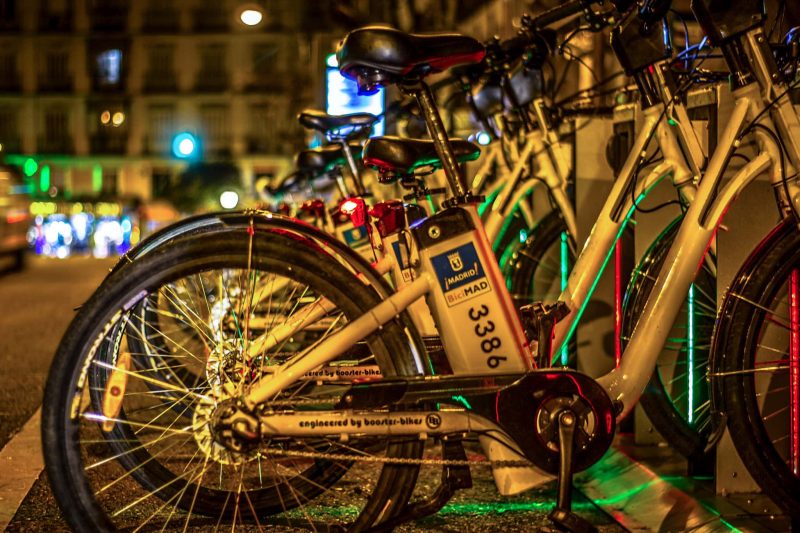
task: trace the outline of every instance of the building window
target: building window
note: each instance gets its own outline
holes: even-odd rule
[[[278,91],[287,86],[287,74],[280,47],[275,43],[258,43],[253,46],[252,51],[252,87],[259,90],[271,90]]]
[[[147,150],[151,153],[169,153],[172,138],[176,133],[175,109],[173,105],[155,104],[148,107],[149,133]]]
[[[39,86],[39,90],[69,91],[72,87],[71,77],[69,71],[69,53],[62,47],[54,48],[45,51],[44,64],[44,71],[40,73]]]
[[[229,22],[227,10],[223,2],[201,2],[199,6],[194,10],[194,30],[202,32],[217,32],[226,30]]]
[[[164,0],[151,0],[143,12],[143,20],[142,27],[144,31],[155,33],[164,32],[173,32],[178,30],[179,26],[179,14],[172,2],[164,2]]]
[[[18,128],[18,111],[16,106],[4,105],[0,107],[0,142],[2,145],[2,152],[8,152],[12,153],[20,151],[20,138]]]
[[[88,4],[91,23],[93,30],[103,32],[119,32],[124,31],[127,24],[127,16],[129,7],[128,0],[89,0]]]
[[[250,118],[250,140],[249,138],[250,151],[256,153],[276,153],[277,147],[279,117],[275,106],[268,104],[256,104],[251,107]]]
[[[68,110],[61,106],[52,106],[45,110],[43,116],[43,133],[39,138],[39,142],[38,151],[44,153],[72,153],[71,139],[69,135],[69,119]]]
[[[0,0],[0,29],[9,30],[14,30],[19,29],[17,17],[17,4],[16,0]]]
[[[220,152],[225,151],[229,149],[229,109],[227,105],[221,104],[207,104],[200,107],[200,117],[202,126],[203,144],[205,151],[209,153]]]
[[[176,80],[174,68],[174,55],[175,47],[171,44],[157,44],[148,49],[148,55],[149,63],[145,81],[145,89],[151,92],[174,92],[176,89]]]
[[[6,49],[5,46],[0,46],[0,90],[11,92],[19,90],[19,77],[17,69],[17,55],[15,49]]]
[[[152,169],[152,198],[162,198],[169,194],[172,182],[172,174],[170,169],[165,167],[157,167]]]
[[[41,8],[39,16],[39,28],[43,30],[69,30],[72,26],[72,12],[69,0],[42,0]]]
[[[91,104],[89,113],[90,125],[90,140],[91,154],[123,154],[127,152],[128,132],[128,114],[125,103],[121,101],[99,101]]]
[[[117,195],[118,189],[118,174],[116,168],[102,168],[102,180],[101,195],[112,197]]]
[[[200,49],[201,68],[198,74],[196,89],[204,91],[215,91],[224,90],[228,85],[228,76],[226,66],[226,49],[225,45],[220,44],[202,45]]]
[[[118,49],[110,49],[99,53],[96,58],[97,79],[101,85],[107,86],[111,86],[119,84],[121,80],[121,71],[123,55],[122,51]]]

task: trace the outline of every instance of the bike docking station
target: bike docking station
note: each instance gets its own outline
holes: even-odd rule
[[[627,529],[634,531],[795,531],[800,529],[769,497],[762,495],[733,445],[728,429],[714,437],[718,445],[699,449],[687,459],[672,448],[654,426],[640,402],[629,420],[623,422],[611,450],[596,464],[575,477],[575,487]],[[619,323],[626,287],[634,275],[642,275],[642,261],[657,238],[681,213],[672,187],[666,180],[652,189],[641,207],[660,206],[653,212],[634,214],[621,236],[575,334],[578,369],[590,375],[601,375],[619,364],[621,331]],[[579,243],[584,241],[598,216],[596,197],[607,195],[612,187],[616,166],[623,162],[643,121],[639,107],[632,104],[617,106],[611,118],[593,118],[574,132],[574,197]],[[773,187],[766,175],[759,177],[728,211],[716,235],[717,270],[715,283],[703,288],[717,309],[744,259],[780,218],[776,210],[767,213],[763,208],[774,203]],[[719,86],[690,91],[685,99],[688,113],[705,153],[714,152],[726,116],[732,111],[733,101],[729,87]],[[680,388],[697,403],[709,402],[709,398],[687,390],[675,365],[663,373],[661,378]],[[743,166],[734,158],[725,176],[731,175]],[[598,138],[610,138],[607,147],[591,141]],[[674,352],[693,348],[685,346],[666,346]],[[751,153],[758,150],[752,142]]]

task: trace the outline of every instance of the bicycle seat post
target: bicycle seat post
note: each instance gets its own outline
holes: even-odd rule
[[[412,83],[399,85],[403,91],[416,98],[421,110],[438,155],[442,162],[442,166],[454,197],[446,203],[460,204],[470,201],[471,195],[465,185],[459,169],[455,154],[449,143],[449,139],[429,86],[423,80],[418,80]]]
[[[365,196],[366,192],[358,167],[352,154],[352,151],[349,145],[346,137],[339,140],[346,158],[350,170],[352,174],[357,196],[361,197]]]

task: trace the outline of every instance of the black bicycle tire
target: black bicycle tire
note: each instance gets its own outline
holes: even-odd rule
[[[539,263],[534,258],[540,257],[545,250],[560,242],[561,235],[568,231],[565,221],[558,211],[551,211],[534,227],[523,245],[515,254],[507,266],[505,273],[509,283],[509,290],[515,299],[515,303],[519,306],[531,303],[532,299],[537,297],[529,294],[528,288]],[[574,265],[575,257],[575,248],[574,237],[570,236],[569,249],[569,259],[570,265]]]
[[[753,361],[753,343],[758,341],[758,333],[763,322],[763,312],[748,302],[754,302],[758,305],[767,305],[777,294],[787,272],[800,266],[800,233],[794,220],[790,218],[783,221],[763,240],[741,267],[726,295],[721,308],[712,346],[713,354],[712,376],[716,402],[722,401],[722,405],[715,405],[715,409],[726,413],[729,432],[737,437],[731,439],[749,473],[765,493],[788,514],[795,519],[800,518],[800,478],[794,475],[776,450],[760,416],[756,392],[749,379],[749,373],[742,373]]]
[[[173,268],[202,260],[202,254],[217,256],[233,249],[230,237],[213,243],[206,239],[190,237],[178,240],[170,246],[155,250],[120,274],[112,275],[91,298],[74,319],[63,339],[53,363],[46,387],[42,421],[42,430],[48,475],[65,517],[70,525],[77,531],[95,531],[112,530],[111,524],[91,496],[91,489],[82,477],[80,458],[76,451],[68,449],[69,412],[67,399],[77,379],[76,363],[80,363],[81,346],[96,336],[97,324],[105,323],[97,317],[110,317],[123,296],[137,293],[139,289],[152,281],[162,268]],[[419,468],[388,464],[381,475],[379,486],[359,524],[366,525],[378,518],[384,519],[394,516],[411,495]],[[407,354],[409,338],[405,330],[409,323],[405,319],[403,325],[393,321],[383,328],[381,339],[392,344],[394,349],[388,351],[395,369],[387,368],[387,374],[397,370],[402,375],[416,373],[411,358],[399,357],[404,351],[397,343],[403,343]],[[348,297],[353,294],[360,302],[353,301],[352,305],[367,308],[380,302],[374,292],[361,282],[351,283],[355,278],[343,268],[327,265],[313,271],[315,275],[322,274],[342,286],[348,286]],[[268,234],[275,252],[279,252],[285,260],[290,255],[296,260],[301,252],[284,238],[276,234]],[[404,443],[400,453],[411,456],[421,453],[420,443]],[[268,238],[264,235],[258,235],[258,243]]]
[[[711,432],[710,424],[705,426],[702,432],[695,430],[676,408],[664,384],[658,371],[655,369],[639,402],[643,408],[654,427],[670,446],[687,458],[696,459],[703,457]],[[637,265],[635,274],[628,285],[623,302],[621,332],[620,341],[624,349],[626,339],[630,337],[654,284],[654,280],[679,229],[682,216],[673,220],[650,246]],[[701,271],[706,275],[710,275],[705,265]],[[714,327],[712,322],[708,328]]]

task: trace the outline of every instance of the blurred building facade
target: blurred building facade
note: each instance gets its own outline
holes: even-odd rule
[[[178,132],[190,132],[197,137],[202,160],[231,162],[240,169],[245,183],[252,183],[257,176],[283,172],[304,136],[294,120],[295,111],[315,101],[314,83],[319,59],[312,50],[314,39],[300,30],[308,6],[294,0],[247,1],[221,0],[0,0],[0,152],[9,163],[22,165],[43,192],[60,197],[100,195],[152,199],[188,164],[172,156],[172,139]],[[247,27],[239,19],[242,9],[259,7],[265,16],[259,25]]]

